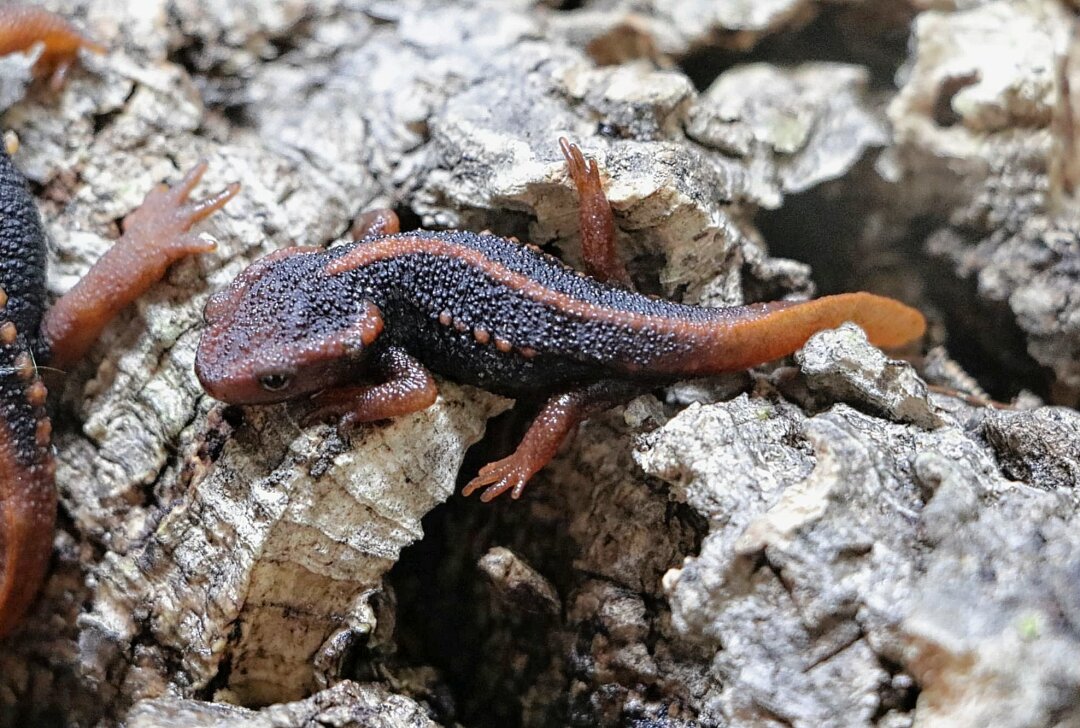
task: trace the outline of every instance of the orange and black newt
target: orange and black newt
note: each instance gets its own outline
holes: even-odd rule
[[[335,416],[344,426],[396,417],[428,407],[437,399],[436,384],[428,370],[511,397],[547,397],[515,453],[484,468],[465,488],[466,496],[482,487],[485,502],[508,490],[518,498],[528,480],[552,458],[561,442],[582,419],[656,385],[684,378],[745,369],[793,353],[815,332],[852,321],[862,326],[876,345],[895,348],[921,337],[926,325],[921,313],[899,302],[867,293],[847,293],[804,302],[783,301],[725,308],[696,307],[640,295],[629,288],[630,277],[616,255],[613,216],[601,185],[598,166],[565,140],[559,140],[579,194],[583,257],[592,277],[576,271],[536,248],[489,234],[419,231],[401,233],[392,211],[369,213],[353,230],[358,242],[328,249],[298,246],[277,251],[252,264],[231,286],[208,300],[195,370],[206,392],[225,402],[240,404],[270,403],[314,394],[316,417]]]
[[[111,318],[159,280],[173,262],[190,255],[212,250],[215,246],[188,232],[191,226],[221,208],[238,190],[236,183],[216,195],[190,202],[187,197],[205,172],[207,164],[198,164],[172,189],[163,184],[152,190],[140,207],[123,219],[123,234],[79,282],[50,307],[45,292],[46,240],[38,210],[23,178],[5,148],[0,150],[0,637],[9,633],[30,605],[41,584],[51,555],[57,499],[54,483],[55,465],[51,442],[52,425],[45,408],[47,391],[37,368],[45,365],[63,370],[83,359]],[[0,8],[0,54],[43,42],[44,73],[60,79],[85,42],[65,21],[37,8]]]

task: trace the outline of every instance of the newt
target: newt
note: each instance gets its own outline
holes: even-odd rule
[[[71,290],[48,307],[45,286],[46,264],[46,238],[40,215],[24,180],[5,149],[0,151],[0,638],[11,632],[32,602],[43,581],[52,551],[57,502],[51,421],[46,409],[47,390],[38,368],[68,369],[85,357],[111,319],[161,279],[171,264],[188,256],[213,250],[215,245],[189,232],[190,227],[222,207],[240,189],[236,183],[204,199],[189,200],[189,195],[208,167],[204,161],[193,168],[172,188],[162,184],[150,191],[141,205],[122,220],[123,234]]]
[[[794,353],[813,333],[852,321],[864,328],[873,344],[892,349],[922,337],[926,323],[920,312],[892,299],[863,292],[839,294],[808,301],[783,301],[717,308],[688,305],[638,294],[616,252],[613,214],[602,187],[599,166],[563,138],[559,141],[580,200],[579,221],[587,276],[535,247],[499,236],[461,231],[401,231],[396,215],[387,209],[366,214],[354,229],[355,242],[326,249],[316,246],[282,248],[253,263],[228,287],[209,298],[194,368],[202,386],[213,397],[234,405],[274,403],[309,395],[315,402],[312,419],[338,418],[341,428],[405,415],[431,406],[438,395],[433,373],[513,398],[545,398],[541,409],[512,455],[485,466],[463,491],[466,496],[484,487],[483,502],[508,491],[518,499],[529,479],[552,458],[563,440],[582,419],[650,389],[682,379],[742,370]]]
[[[29,606],[41,585],[51,553],[57,500],[54,482],[55,466],[51,442],[52,424],[46,410],[47,389],[39,373],[40,366],[66,370],[84,358],[112,318],[161,279],[171,264],[190,255],[212,251],[216,245],[189,232],[190,227],[222,207],[239,189],[238,183],[204,199],[189,200],[189,195],[207,169],[206,161],[196,165],[172,188],[162,184],[150,191],[141,205],[122,220],[123,234],[68,292],[48,307],[45,293],[46,237],[38,211],[23,179],[6,150],[0,150],[0,637],[9,633]]]

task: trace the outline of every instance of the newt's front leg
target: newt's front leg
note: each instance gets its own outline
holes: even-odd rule
[[[339,418],[339,431],[346,432],[357,424],[393,418],[413,413],[431,406],[436,400],[438,393],[437,385],[431,375],[422,364],[401,348],[391,346],[375,355],[375,359],[370,363],[377,375],[387,380],[374,385],[338,388],[322,393],[315,398],[318,408],[309,416],[308,420],[321,420],[333,417]]]
[[[189,232],[191,227],[225,205],[239,191],[239,183],[233,183],[221,192],[201,200],[189,201],[188,196],[206,171],[208,163],[200,162],[175,187],[160,184],[148,194],[141,206],[124,219],[122,236],[92,267],[82,279],[47,312],[41,327],[43,343],[51,355],[50,363],[57,368],[67,368],[82,358],[94,344],[105,327],[121,310],[140,296],[162,278],[170,265],[187,256],[213,250],[215,245]]]
[[[565,438],[584,420],[597,413],[624,402],[647,389],[643,385],[617,381],[603,381],[556,395],[548,399],[530,426],[516,450],[509,456],[484,466],[476,477],[463,489],[463,495],[468,496],[477,490],[486,487],[480,499],[486,503],[509,489],[513,499],[519,498],[530,478],[538,472],[554,457]]]

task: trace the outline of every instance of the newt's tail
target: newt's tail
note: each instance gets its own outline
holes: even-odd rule
[[[708,333],[702,332],[700,343],[702,355],[690,372],[684,371],[680,374],[711,374],[742,370],[792,354],[817,332],[837,327],[849,320],[865,330],[871,343],[882,348],[897,348],[919,339],[925,333],[926,321],[920,312],[894,299],[863,292],[833,295],[805,302],[781,301],[723,309]]]
[[[0,638],[10,633],[33,602],[43,581],[52,553],[56,501],[51,454],[46,454],[43,460],[28,466],[16,454],[10,433],[0,433]]]

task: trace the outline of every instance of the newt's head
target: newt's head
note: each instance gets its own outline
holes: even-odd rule
[[[349,288],[346,281],[327,276],[325,251],[315,247],[293,247],[274,252],[251,265],[226,289],[209,298],[204,311],[207,327],[202,333],[196,355],[195,371],[204,389],[215,398],[235,405],[279,402],[343,384],[355,377],[369,347],[382,331],[383,322],[378,307]]]

